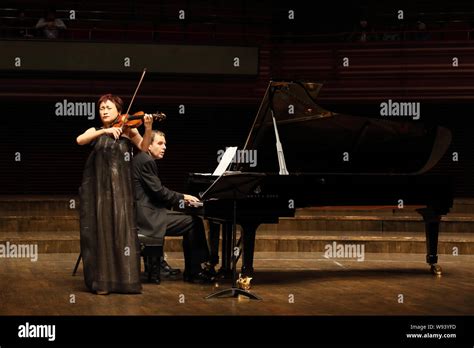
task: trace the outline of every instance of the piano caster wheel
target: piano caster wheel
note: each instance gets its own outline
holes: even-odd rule
[[[431,272],[433,275],[440,276],[442,275],[442,269],[439,265],[435,264],[432,264],[431,267]]]

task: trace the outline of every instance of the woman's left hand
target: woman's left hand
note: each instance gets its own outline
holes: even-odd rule
[[[152,128],[153,121],[153,117],[149,114],[145,114],[144,117],[144,124],[145,128],[150,129]]]

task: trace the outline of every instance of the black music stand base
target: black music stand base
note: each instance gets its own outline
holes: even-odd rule
[[[250,299],[257,300],[261,300],[261,298],[245,290],[238,288],[231,288],[222,290],[219,291],[211,294],[205,297],[205,299],[220,298],[236,298],[240,295],[241,295]]]

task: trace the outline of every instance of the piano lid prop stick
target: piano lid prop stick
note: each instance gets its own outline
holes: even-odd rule
[[[280,140],[278,131],[275,118],[273,112],[273,110],[271,110],[274,128],[276,139],[276,146],[277,152],[280,171],[279,172],[280,175],[289,175],[289,173],[286,167],[286,164],[283,149]]]

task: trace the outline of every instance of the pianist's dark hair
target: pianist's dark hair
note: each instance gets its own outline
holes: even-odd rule
[[[151,136],[151,143],[153,143],[155,136],[161,136],[165,137],[165,133],[161,131],[157,130],[153,130]]]

